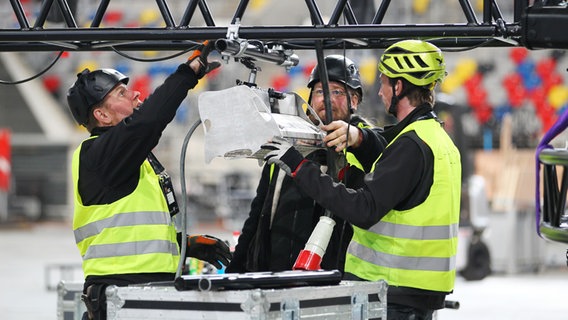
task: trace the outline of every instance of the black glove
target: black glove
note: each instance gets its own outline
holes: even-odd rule
[[[227,243],[215,237],[208,235],[195,235],[191,236],[188,236],[187,249],[186,257],[193,257],[210,263],[218,269],[222,269],[222,264],[226,266],[231,259],[230,249]]]
[[[269,164],[275,164],[279,166],[287,175],[291,176],[304,159],[301,153],[294,148],[286,139],[276,136],[272,140],[272,141],[262,145],[261,149],[269,150],[269,152],[265,155],[264,160]]]
[[[198,59],[200,66],[196,74],[199,79],[200,79],[208,73],[217,68],[221,66],[221,63],[217,61],[213,61],[209,62],[207,58],[210,53],[214,48],[214,41],[206,40],[198,47],[188,59],[188,64],[192,62],[193,60]]]

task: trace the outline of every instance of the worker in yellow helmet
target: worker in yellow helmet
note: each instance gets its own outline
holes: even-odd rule
[[[387,319],[431,319],[435,310],[443,308],[446,295],[454,289],[461,186],[461,165],[460,154],[433,110],[435,85],[445,77],[444,59],[440,49],[428,42],[416,40],[406,40],[395,43],[386,49],[379,62],[381,87],[379,93],[387,111],[398,119],[398,123],[385,129],[382,135],[388,143],[384,151],[372,147],[374,135],[360,135],[360,129],[335,121],[323,127],[328,133],[325,139],[326,144],[339,150],[347,147],[354,155],[374,153],[377,158],[370,173],[366,177],[364,187],[355,190],[336,183],[285,141],[276,137],[262,147],[271,151],[265,157],[268,163],[275,163],[288,172],[300,189],[324,207],[353,225],[354,234],[347,252],[345,267],[345,279],[375,281],[383,279],[389,283]]]

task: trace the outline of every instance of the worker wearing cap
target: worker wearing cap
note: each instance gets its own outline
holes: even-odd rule
[[[432,319],[434,310],[443,308],[445,298],[454,288],[461,186],[460,154],[433,110],[435,85],[445,77],[444,58],[439,48],[425,41],[406,40],[394,44],[386,49],[379,62],[381,88],[378,93],[388,112],[397,118],[397,124],[384,130],[383,134],[388,144],[384,151],[369,148],[368,140],[374,138],[371,134],[356,140],[358,128],[349,127],[349,140],[345,136],[345,126],[334,122],[322,128],[329,132],[325,139],[329,146],[348,146],[354,155],[371,152],[377,155],[377,159],[362,188],[352,189],[334,183],[331,178],[321,173],[316,165],[306,159],[285,141],[275,138],[273,142],[266,144],[262,147],[271,151],[264,157],[270,163],[275,163],[289,173],[298,187],[317,202],[354,226],[354,235],[348,249],[345,267],[346,279],[374,281],[384,279],[389,283],[387,319]]]
[[[274,165],[265,165],[257,188],[256,195],[251,204],[249,215],[244,224],[231,262],[225,272],[244,272],[292,270],[299,253],[303,249],[314,228],[325,211],[294,184],[292,179]],[[342,120],[355,127],[368,128],[369,124],[362,118],[354,113],[362,102],[363,95],[359,72],[353,61],[341,55],[331,55],[324,58],[328,75],[330,98],[333,120]],[[352,234],[351,225],[337,217],[331,239],[321,263],[321,268],[329,270],[336,269],[343,271],[346,249]],[[348,153],[340,153],[337,160],[339,172],[337,179],[352,187],[361,186],[365,168],[368,172],[375,158],[369,157],[360,161]],[[318,66],[312,69],[307,86],[311,89],[308,101],[316,114],[322,121],[326,122],[323,87]],[[316,162],[319,170],[326,170],[326,151],[322,149],[309,154],[308,158]],[[374,134],[369,129],[363,129],[364,134]],[[311,119],[317,119],[314,114],[310,114]]]
[[[85,70],[77,75],[77,80],[67,92],[68,105],[75,120],[87,128],[91,136],[82,143],[73,154],[72,167],[74,190],[74,210],[73,227],[76,243],[82,257],[85,280],[83,298],[88,310],[83,319],[106,319],[105,288],[109,285],[125,286],[130,284],[163,281],[173,281],[179,262],[181,237],[176,232],[172,217],[179,211],[170,178],[152,152],[165,128],[174,117],[178,107],[200,78],[221,64],[217,62],[208,62],[207,57],[211,49],[211,45],[201,46],[187,62],[182,64],[143,102],[139,99],[140,93],[127,87],[129,78],[114,69]],[[229,263],[230,253],[227,244],[212,236],[197,235],[188,237],[187,255],[210,262],[218,268]]]

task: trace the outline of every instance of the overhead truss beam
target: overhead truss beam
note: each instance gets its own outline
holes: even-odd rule
[[[482,22],[478,21],[469,0],[458,0],[464,16],[464,23],[448,24],[383,24],[383,19],[387,16],[391,0],[382,0],[371,22],[367,24],[358,23],[349,0],[337,0],[328,22],[324,20],[315,0],[305,0],[307,13],[312,22],[312,26],[248,26],[243,19],[249,0],[240,0],[229,26],[218,26],[205,0],[189,0],[180,21],[176,23],[166,0],[155,0],[165,27],[147,28],[100,28],[111,0],[100,0],[89,27],[79,27],[70,4],[71,0],[44,0],[32,27],[20,0],[9,0],[19,29],[0,29],[0,51],[86,51],[125,50],[182,50],[201,40],[226,38],[232,30],[238,32],[238,37],[276,43],[284,48],[297,49],[314,49],[316,40],[323,40],[325,48],[369,49],[386,47],[396,40],[407,38],[419,38],[428,39],[441,47],[510,46],[568,48],[568,35],[562,34],[568,25],[568,10],[558,7],[550,8],[543,4],[529,7],[529,0],[515,0],[513,21],[505,21],[495,0],[483,0]],[[50,11],[58,10],[65,26],[56,28],[45,27]],[[206,26],[195,27],[189,25],[197,13],[198,8]],[[553,27],[546,23],[551,19],[557,24]]]

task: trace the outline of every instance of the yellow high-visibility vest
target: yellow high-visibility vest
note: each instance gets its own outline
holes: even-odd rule
[[[373,281],[384,279],[392,286],[402,286],[434,291],[449,292],[453,290],[455,278],[457,243],[461,190],[461,165],[459,152],[447,134],[435,119],[429,119],[414,122],[405,128],[391,143],[395,142],[404,133],[413,130],[432,150],[434,157],[434,165],[433,184],[426,200],[415,207],[404,211],[391,210],[377,224],[366,230],[353,226],[354,234],[347,253],[345,271],[367,280]]]
[[[141,167],[138,185],[132,193],[112,203],[96,205],[83,205],[81,197],[78,192],[79,166],[79,157],[81,145],[74,152],[72,163],[72,169],[74,188],[74,210],[73,227],[76,244],[83,259],[83,269],[85,277],[92,275],[128,274],[133,273],[176,273],[180,253],[176,237],[176,231],[164,196],[160,187],[158,177],[147,159]]]

